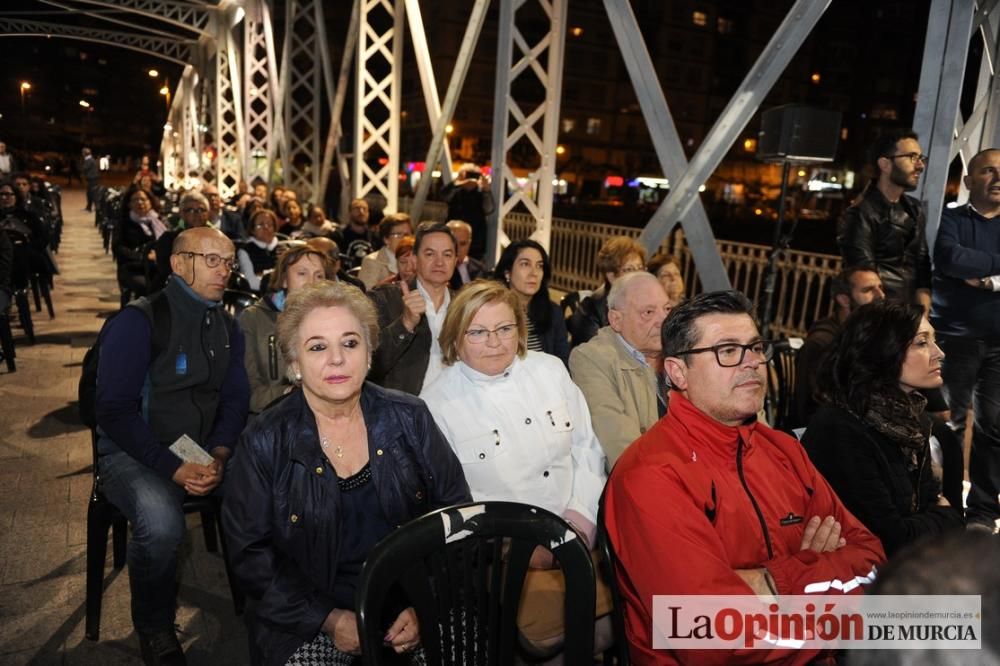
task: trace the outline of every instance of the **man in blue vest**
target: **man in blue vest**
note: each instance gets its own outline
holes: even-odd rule
[[[222,308],[221,300],[235,259],[233,243],[216,229],[204,227],[185,230],[174,242],[171,259],[173,273],[162,293],[133,302],[109,323],[101,335],[96,398],[98,433],[98,468],[102,492],[127,517],[132,526],[128,555],[132,615],[145,664],[185,664],[183,652],[174,629],[177,552],[187,530],[182,504],[187,494],[201,496],[215,492],[223,480],[224,468],[248,416],[249,382],[243,365],[244,341],[241,331]],[[186,462],[168,448],[185,434],[211,455],[211,464]],[[156,337],[167,341],[162,349],[153,349],[153,327],[169,329]]]

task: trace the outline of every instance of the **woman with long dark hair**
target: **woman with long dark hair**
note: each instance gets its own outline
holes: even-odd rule
[[[556,356],[562,360],[564,365],[568,363],[569,351],[568,335],[562,313],[557,305],[551,301],[549,294],[549,283],[552,271],[549,257],[543,246],[533,240],[525,239],[511,243],[503,252],[494,270],[493,277],[506,284],[517,296],[527,317],[527,344],[530,351],[541,351]]]
[[[846,507],[880,538],[887,555],[923,537],[935,535],[964,524],[961,506],[954,507],[940,494],[940,484],[932,473],[930,445],[931,419],[925,412],[926,400],[919,390],[941,387],[941,364],[944,354],[935,343],[934,330],[919,306],[887,301],[861,306],[846,320],[819,372],[818,387],[826,403],[814,416],[802,439],[811,459],[842,500]]]

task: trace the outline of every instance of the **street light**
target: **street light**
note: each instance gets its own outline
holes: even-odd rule
[[[165,96],[166,100],[166,104],[168,115],[171,103],[171,94],[168,85],[164,84],[159,90],[159,94]]]
[[[85,100],[79,100],[79,106],[80,106],[86,109],[91,107],[89,106],[92,106]]]
[[[158,70],[154,69],[150,69],[149,71],[148,69],[148,76],[152,78],[156,78],[159,74]]]
[[[20,91],[22,110],[22,114],[26,113],[25,112],[25,96],[27,91],[29,91],[32,87],[31,83],[27,81],[22,81],[20,84]]]

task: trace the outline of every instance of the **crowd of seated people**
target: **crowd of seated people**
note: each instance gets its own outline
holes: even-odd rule
[[[761,420],[774,344],[760,336],[751,302],[737,292],[687,293],[677,258],[657,254],[647,263],[644,247],[624,236],[607,239],[595,258],[603,284],[581,302],[568,323],[550,295],[551,263],[545,247],[530,239],[506,246],[492,274],[475,280],[463,221],[414,223],[404,214],[387,214],[373,230],[366,200],[351,201],[351,217],[340,227],[282,187],[268,193],[257,185],[235,198],[245,235],[226,246],[213,235],[214,253],[184,250],[186,234],[223,227],[206,194],[182,195],[178,229],[167,228],[142,187],[129,188],[114,245],[134,295],[152,293],[138,277],[167,252],[168,286],[197,273],[199,259],[230,277],[236,266],[260,300],[240,315],[242,365],[247,377],[247,423],[228,468],[224,520],[233,568],[246,593],[254,664],[356,663],[361,649],[354,609],[356,586],[365,557],[388,532],[432,509],[470,500],[508,500],[539,506],[561,516],[586,545],[594,548],[602,494],[616,581],[622,591],[627,640],[636,664],[674,663],[650,644],[653,594],[801,594],[827,582],[841,593],[861,593],[876,579],[878,568],[906,546],[964,528],[960,458],[935,456],[934,424],[921,393],[941,386],[941,353],[923,309],[883,299],[877,270],[853,268],[835,282],[836,322],[802,385],[817,402],[801,441]],[[562,643],[562,578],[546,548],[535,551],[517,625],[534,659],[551,657]],[[421,664],[419,618],[404,600],[385,622],[385,648]],[[599,583],[595,619],[612,612],[606,581]],[[788,648],[775,648],[766,659],[795,659]],[[824,660],[828,653],[813,650],[798,657]]]

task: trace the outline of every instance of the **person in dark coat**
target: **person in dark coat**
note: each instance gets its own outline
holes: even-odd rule
[[[817,411],[801,440],[815,466],[825,477],[848,509],[880,539],[888,556],[911,542],[965,526],[962,510],[940,494],[940,483],[934,473],[930,442],[931,420],[925,413],[926,399],[918,391],[940,387],[942,351],[935,343],[934,330],[919,306],[884,300],[860,307],[848,318],[820,369],[819,388],[827,403]]]
[[[561,310],[549,297],[549,283],[552,271],[549,256],[544,247],[534,240],[524,239],[510,244],[503,252],[494,270],[493,278],[505,284],[517,294],[527,316],[527,346],[529,350],[547,353],[558,357],[566,366],[569,356],[569,339]]]
[[[432,510],[472,500],[461,466],[422,400],[364,381],[379,332],[375,309],[357,287],[323,281],[292,293],[278,319],[278,341],[293,380],[300,388],[262,412],[244,432],[231,469],[222,513],[233,572],[247,591],[252,663],[273,666],[287,664],[360,664],[360,642],[354,610],[356,588],[364,562],[377,543],[397,527]],[[398,615],[391,614],[386,625],[386,648],[421,661],[419,624],[413,609],[401,598]]]

